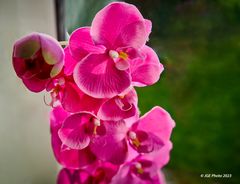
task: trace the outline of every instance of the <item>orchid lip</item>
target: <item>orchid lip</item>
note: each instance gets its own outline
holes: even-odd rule
[[[123,70],[121,71],[127,70],[130,66],[129,60],[128,58],[128,54],[126,52],[120,51],[118,53],[118,57],[116,61],[115,60],[115,65],[118,70]]]
[[[131,142],[134,146],[139,147],[141,143],[140,142],[138,138],[137,137],[136,133],[132,131],[130,131],[128,135],[131,140]]]

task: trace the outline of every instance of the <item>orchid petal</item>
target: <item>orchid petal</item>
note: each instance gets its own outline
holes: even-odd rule
[[[16,57],[25,59],[29,58],[37,52],[40,48],[41,47],[39,37],[39,33],[32,33],[28,35],[27,35],[22,38],[21,38],[15,42],[13,50],[13,57]]]
[[[157,168],[162,168],[164,166],[169,162],[170,158],[170,152],[172,148],[172,144],[171,141],[167,141],[163,144],[165,145],[160,149],[156,151],[143,155],[143,158],[147,159],[154,160],[155,164],[159,167]]]
[[[78,169],[82,167],[86,166],[95,162],[96,158],[90,150],[89,147],[87,147],[81,150],[72,149],[68,148],[63,149],[62,143],[60,138],[59,137],[57,132],[53,132],[55,133],[52,133],[52,148],[57,161],[62,165],[65,167],[74,169]]]
[[[65,47],[64,51],[65,55],[65,60],[64,58],[65,63],[64,68],[64,72],[66,75],[70,75],[72,74],[75,67],[77,63],[77,62],[72,56],[70,52],[70,51],[69,47]]]
[[[108,56],[104,54],[91,54],[86,57],[80,62],[76,66],[74,72],[74,79],[79,88],[85,93],[92,97],[99,98],[110,98],[117,95],[122,92],[130,86],[130,77],[128,71],[121,71],[116,68],[112,59]]]
[[[50,80],[43,80],[36,78],[31,78],[29,79],[22,79],[22,80],[24,84],[30,91],[38,93],[36,92],[40,92],[44,90],[46,86],[46,83]]]
[[[96,113],[103,102],[104,100],[91,97],[82,92],[73,82],[66,82],[65,87],[63,92],[63,96],[61,102],[64,109],[70,112],[74,112],[85,111],[94,112]]]
[[[146,31],[146,25],[144,21],[137,21],[126,25],[124,28],[123,27],[121,32],[117,38],[114,44],[115,48],[122,47],[126,47],[126,46],[138,49],[145,45],[145,44],[148,39],[148,34]]]
[[[41,33],[39,33],[39,37],[41,45],[42,53],[42,54],[46,63],[50,64],[48,65],[53,65],[59,63],[63,63],[64,61],[64,53],[59,42],[48,35]],[[63,67],[63,64],[62,65]]]
[[[55,64],[52,69],[50,73],[50,77],[52,78],[58,75],[61,71],[63,67],[64,63],[63,62],[59,62]]]
[[[52,110],[50,113],[50,123],[51,131],[58,131],[58,130],[62,125],[63,121],[69,116],[69,113],[64,110],[61,106],[58,106],[53,109]]]
[[[129,68],[129,66],[130,66],[128,61],[126,60],[121,59],[119,60],[115,63],[116,68],[119,70],[125,70]]]
[[[97,159],[89,149],[89,147],[86,148],[81,150],[70,149],[70,148],[63,145],[61,140],[58,135],[58,132],[62,125],[64,121],[64,120],[71,114],[67,112],[60,106],[58,106],[51,111],[50,116],[51,135],[51,139],[53,151],[56,158],[59,163],[65,167],[75,169],[77,169],[90,164],[94,162]]]
[[[90,178],[90,173],[86,172],[87,171],[80,169],[82,170],[77,170],[65,168],[64,168],[59,172],[57,180],[57,184],[87,184],[91,181]]]
[[[132,39],[130,40],[134,40],[136,36],[140,36],[144,37],[144,35],[138,35],[137,32],[142,30],[142,26],[140,30],[138,24],[137,26],[136,22],[143,22],[144,20],[141,14],[137,8],[133,5],[121,2],[119,3],[112,3],[105,7],[97,13],[94,19],[93,20],[91,28],[91,35],[93,39],[93,41],[97,44],[104,45],[109,48],[113,49],[122,46],[126,46],[124,41],[123,43],[120,42],[116,40],[122,38],[125,40],[124,37],[127,38],[127,37]],[[127,30],[128,30],[132,31],[128,34],[127,35]],[[133,33],[132,37],[129,35]],[[143,29],[145,32],[145,27]]]
[[[175,125],[175,123],[173,119],[171,117],[168,112],[163,109],[163,108],[157,106],[153,108],[147,113],[142,117],[140,119],[137,123],[137,130],[141,130],[153,133],[155,135],[160,138],[164,143],[170,139],[170,137],[172,130]]]
[[[151,32],[152,28],[152,22],[150,20],[146,19],[145,18],[145,23],[147,35],[149,36]]]
[[[87,147],[89,145],[90,141],[90,132],[87,131],[86,126],[89,125],[90,125],[90,121],[92,117],[95,117],[89,113],[87,113],[83,112],[85,113],[80,113],[74,114],[68,117],[64,122],[62,127],[60,128],[58,133],[60,138],[64,145],[65,145],[73,149],[83,149]]]
[[[159,61],[157,54],[151,48],[147,46],[144,46],[141,50],[144,55],[145,53],[145,58],[139,58],[132,60],[130,60],[130,67],[133,84],[135,86],[142,87],[147,85],[151,85],[157,82],[158,81],[163,70],[163,66]]]
[[[76,30],[71,34],[69,41],[69,45],[70,51],[72,55],[75,60],[79,61],[89,54],[90,53],[94,53],[96,54],[103,53],[105,49],[103,46],[96,46],[93,41],[90,35],[90,27],[84,27]]]
[[[127,129],[123,121],[115,122],[106,122],[108,121],[103,122],[103,126],[105,126],[106,130],[106,131],[105,135],[94,137],[90,146],[91,150],[97,157],[98,158],[103,161],[107,161],[118,165],[122,164],[125,160],[127,156],[127,143],[125,139],[125,137]]]
[[[22,78],[22,76],[26,73],[26,69],[25,60],[22,58],[13,57],[13,66],[16,73],[18,77]]]
[[[143,160],[140,155],[139,157],[136,158],[125,164],[121,167],[119,171],[113,178],[111,183],[114,184],[122,183],[141,184],[160,184],[160,180],[158,173],[159,172],[157,166],[150,160]],[[138,173],[136,166],[136,163],[141,164],[142,169],[143,167],[142,173]]]
[[[137,95],[135,90],[133,88],[131,91],[127,93],[124,97],[117,96],[111,99],[110,99],[104,103],[103,104],[100,108],[98,112],[98,117],[103,120],[110,120],[117,121],[135,116],[135,115],[137,112]]]
[[[139,184],[139,181],[136,181],[136,177],[135,177],[131,174],[129,164],[126,164],[122,166],[119,171],[113,178],[111,182],[111,184],[127,183],[132,184]]]

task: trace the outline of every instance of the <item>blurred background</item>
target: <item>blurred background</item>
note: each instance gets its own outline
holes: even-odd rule
[[[0,184],[54,184],[57,173],[57,165],[51,150],[48,114],[49,108],[43,104],[43,94],[36,94],[32,93],[25,88],[20,79],[18,79],[12,66],[11,58],[13,45],[15,41],[26,34],[35,31],[46,33],[56,37],[57,34],[55,12],[55,5],[54,1],[48,0],[0,0],[0,76]]]
[[[172,135],[173,147],[170,163],[165,167],[164,171],[170,184],[189,184],[212,183],[219,184],[232,183],[236,184],[240,183],[240,160],[239,153],[240,149],[239,132],[240,125],[239,119],[240,87],[239,83],[240,65],[240,0],[217,0],[213,1],[205,0],[129,0],[124,1],[136,5],[144,16],[152,21],[153,27],[148,44],[157,52],[165,68],[160,80],[157,84],[143,88],[138,88],[139,102],[140,109],[143,114],[156,105],[162,106],[171,113],[177,124]],[[34,0],[0,0],[0,43],[1,55],[0,78],[1,82],[0,89],[0,179],[1,184],[55,183],[55,179],[57,172],[57,165],[52,154],[50,144],[50,138],[48,130],[48,108],[43,105],[42,94],[33,94],[27,91],[15,75],[11,65],[11,51],[14,40],[32,31],[44,32],[63,40],[67,31],[70,35],[74,29],[83,26],[90,25],[95,13],[112,1],[106,0],[61,0],[57,1],[49,0],[38,1]],[[231,178],[222,179],[214,178],[201,178],[199,174],[232,174]]]

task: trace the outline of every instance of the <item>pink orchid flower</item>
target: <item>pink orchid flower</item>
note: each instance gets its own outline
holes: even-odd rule
[[[166,184],[165,178],[163,173],[159,170],[165,165],[168,163],[170,156],[170,152],[172,148],[172,144],[170,140],[169,141],[172,127],[176,124],[171,120],[169,121],[172,122],[168,125],[163,125],[163,129],[170,129],[164,133],[165,132],[162,132],[162,136],[164,144],[161,148],[156,150],[149,153],[137,153],[136,150],[134,151],[133,147],[129,147],[129,154],[128,161],[124,164],[121,167],[118,172],[112,179],[112,180],[111,184],[125,183],[138,184]],[[151,121],[153,117],[145,115],[145,120]],[[163,109],[164,115],[166,113]],[[155,110],[156,112],[156,108],[155,106]]]
[[[158,157],[158,155],[165,151],[167,153],[164,155],[169,155],[171,148],[167,145],[171,144],[170,140],[170,136],[173,128],[175,124],[171,117],[165,110],[160,107],[155,107],[147,113],[137,121],[129,128],[125,122],[125,121],[114,122],[110,124],[107,124],[104,121],[107,130],[105,134],[94,139],[94,144],[92,144],[91,149],[98,158],[102,160],[113,162],[114,159],[123,159],[120,161],[126,160],[126,154],[128,154],[128,160],[134,156],[140,153],[155,153],[149,157]],[[128,147],[128,143],[130,144],[131,148],[135,150],[136,154],[131,152]],[[98,148],[104,145],[103,150]],[[169,157],[166,157],[165,160],[168,161]],[[165,163],[158,163],[163,165]],[[110,129],[108,126],[110,125]]]
[[[93,20],[91,27],[86,27],[80,28],[73,32],[69,41],[69,52],[77,63],[73,73],[75,82],[84,93],[97,98],[111,98],[121,93],[131,86],[131,84],[138,86],[150,85],[156,82],[159,78],[160,74],[163,70],[163,66],[159,63],[159,59],[154,51],[145,45],[146,42],[151,31],[151,21],[145,19],[134,5],[120,2],[110,4],[98,12]]]
[[[154,160],[148,160],[144,159],[140,156],[139,156],[127,163],[122,166],[119,171],[112,179],[112,180],[111,184],[125,183],[138,184],[165,184],[165,182],[163,176],[159,169],[155,163]]]
[[[62,126],[63,121],[71,114],[67,112],[61,107],[59,106],[53,109],[50,114],[50,119],[51,137],[52,147],[56,160],[63,166],[72,169],[78,169],[89,165],[95,162],[96,158],[89,148],[87,148],[80,150],[72,149],[63,144],[61,140],[58,135],[58,131]]]
[[[131,157],[128,158],[128,159],[141,153],[146,153],[157,152],[155,157],[162,153],[162,149],[166,149],[165,148],[169,141],[172,130],[175,125],[175,123],[170,116],[165,110],[160,107],[155,107],[138,120],[129,128],[125,122],[125,121],[114,122],[110,124],[111,126],[109,129],[104,135],[94,139],[94,143],[91,149],[98,158],[102,160],[106,160],[112,162],[112,158],[116,159],[119,158],[126,158],[122,156],[126,154],[126,152],[130,152],[129,148],[125,146],[130,144],[131,148],[135,150],[136,153],[127,154]],[[99,150],[99,147],[104,144],[104,149]],[[104,122],[106,127],[110,125]],[[115,141],[119,139],[121,141]]]
[[[23,37],[15,42],[13,50],[12,60],[15,71],[18,77],[22,79],[23,82],[28,89],[33,92],[39,92],[45,89],[47,84],[51,78],[56,77],[60,72],[63,66],[64,62],[64,55],[63,50],[60,45],[56,40],[49,36],[45,34],[39,33],[33,33]]]
[[[118,122],[110,121],[103,121],[99,119],[93,114],[89,112],[80,112],[71,115],[64,120],[62,126],[59,130],[58,134],[63,144],[72,149],[79,150],[83,149],[88,148],[95,154],[97,158],[103,161],[107,161],[117,165],[122,164],[126,160],[127,154],[127,143],[125,139],[126,131],[127,133],[127,128],[124,121],[116,121]]]
[[[171,132],[175,125],[175,123],[167,111],[160,107],[157,106],[153,108],[136,122],[136,123],[133,124],[128,133],[128,138],[129,142],[133,149],[140,153],[148,153],[159,150],[160,149],[170,140]]]
[[[64,168],[60,171],[58,175],[57,184],[87,184],[91,183],[96,184],[109,184],[112,178],[117,172],[119,167],[110,163],[105,162],[105,163],[98,162],[98,163],[94,165],[94,168],[91,166],[84,169],[77,170],[73,170],[65,168]]]

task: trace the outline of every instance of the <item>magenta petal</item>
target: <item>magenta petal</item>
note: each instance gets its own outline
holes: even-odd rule
[[[66,82],[63,92],[63,96],[61,102],[63,107],[66,111],[73,112],[78,112],[82,109],[81,106],[81,98],[83,94],[83,92],[79,90],[79,88],[74,84],[70,82]]]
[[[153,108],[140,119],[137,124],[137,130],[141,130],[145,131],[150,132],[159,137],[164,143],[170,139],[170,137],[172,130],[175,125],[175,123],[173,119],[171,117],[168,112],[163,109],[163,108],[157,106]]]
[[[41,45],[42,53],[43,56],[45,61],[50,65],[53,65],[59,63],[63,63],[64,61],[64,53],[62,48],[59,42],[53,38],[48,35],[41,33],[39,33],[39,37]]]
[[[155,164],[159,167],[157,168],[162,168],[164,166],[169,162],[170,158],[170,152],[172,148],[172,144],[171,141],[166,141],[164,146],[160,149],[157,151],[152,152],[144,155],[143,157],[146,159],[154,160]]]
[[[146,19],[145,18],[145,23],[147,35],[149,36],[151,32],[152,28],[152,22],[150,20]]]
[[[62,165],[65,167],[74,169],[78,169],[82,167],[86,166],[95,162],[96,158],[90,150],[88,146],[87,148],[80,150],[72,149],[68,148],[64,148],[60,139],[57,132],[53,132],[52,135],[52,148],[57,161]]]
[[[40,44],[39,33],[32,33],[30,34],[25,36],[16,41],[14,45],[13,52],[13,57],[23,58],[24,59],[29,58],[33,55],[39,50],[41,46]]]
[[[46,85],[49,80],[43,80],[36,78],[31,78],[29,79],[22,79],[22,80],[24,84],[30,91],[38,93],[36,92],[40,92],[43,91],[46,87]]]
[[[25,74],[27,69],[26,68],[25,60],[23,58],[13,57],[12,62],[13,60],[13,66],[16,73],[18,77],[22,78],[24,74]]]
[[[87,147],[89,145],[90,141],[90,136],[91,134],[87,131],[87,127],[90,123],[90,119],[94,116],[89,113],[78,113],[70,116],[63,122],[63,126],[60,128],[58,133],[62,143],[70,148],[75,149],[83,149]]]
[[[125,139],[125,137],[127,129],[123,121],[115,122],[106,122],[108,121],[103,122],[103,126],[105,126],[106,130],[106,131],[105,135],[101,136],[96,136],[98,137],[93,138],[92,142],[90,145],[90,147],[92,151],[97,157],[99,159],[103,161],[107,161],[118,165],[122,164],[125,160],[127,156],[127,143]]]
[[[147,46],[144,46],[141,50],[142,54],[145,55],[145,58],[138,58],[130,61],[130,65],[132,80],[134,82],[132,82],[134,86],[143,87],[141,86],[151,85],[157,82],[158,81],[163,70],[164,69],[162,64],[160,62],[157,55],[154,51],[154,50]]]
[[[101,162],[99,163],[98,163],[97,167],[93,176],[94,177],[94,181],[97,183],[105,184],[110,183],[113,176],[118,172],[119,166],[117,165],[112,164],[108,162]]]
[[[63,170],[62,168],[58,175],[57,182],[57,184],[70,184],[74,182],[72,182],[73,180],[73,176],[74,170],[70,170],[65,168]]]
[[[144,45],[148,39],[148,34],[146,31],[146,25],[144,21],[143,20],[141,21],[134,22],[125,26],[122,30],[120,34],[116,40],[114,44],[115,48],[122,47],[126,47],[126,46],[139,49]]]
[[[64,68],[64,74],[69,75],[71,75],[72,74],[75,67],[77,63],[77,62],[72,56],[70,52],[70,51],[69,47],[65,47],[64,51],[65,55],[65,60],[64,58],[65,63]]]
[[[79,61],[89,54],[90,53],[94,53],[96,54],[103,53],[105,49],[103,46],[96,46],[93,41],[90,35],[90,28],[88,27],[84,27],[76,30],[71,34],[69,41],[69,45],[72,56],[78,61]]]
[[[90,179],[87,184],[107,184],[111,183],[111,180],[114,175],[118,172],[119,166],[117,165],[115,165],[109,162],[103,162],[99,160],[90,166],[85,169],[88,173],[91,173]]]
[[[103,102],[103,100],[101,99],[97,99],[89,96],[82,92],[74,83],[70,82],[66,82],[63,92],[62,102],[61,100],[61,102],[64,109],[70,112],[88,111],[91,112],[96,113]]]
[[[65,111],[62,107],[58,106],[51,111],[50,116],[51,135],[52,148],[55,156],[58,162],[65,167],[70,168],[77,169],[90,164],[94,162],[96,159],[92,152],[89,149],[89,147],[86,148],[81,150],[77,150],[71,149],[63,145],[58,135],[58,131],[64,121],[69,115],[69,113]]]
[[[77,170],[65,168],[64,168],[59,172],[57,180],[57,184],[87,184],[91,181],[90,178],[90,174],[84,170]]]
[[[66,145],[72,149],[82,149],[86,148],[89,144],[90,143],[90,139],[89,135],[86,134],[83,129],[69,130],[60,129],[59,134],[59,136],[64,145]]]
[[[121,183],[132,184],[141,184],[138,178],[134,177],[134,176],[130,171],[130,165],[128,164],[124,164],[120,169],[116,175],[112,178],[111,184],[117,184]]]
[[[63,67],[64,63],[64,52],[59,42],[50,36],[42,33],[39,33],[39,39],[40,39],[42,55],[46,63],[50,65],[54,65],[50,74],[51,77],[54,77],[60,73]]]
[[[94,19],[93,20],[91,28],[91,35],[95,43],[107,46],[109,48],[113,49],[119,47],[115,43],[117,39],[122,32],[125,27],[136,22],[142,21],[144,20],[141,14],[137,8],[133,5],[121,2],[115,2],[117,3],[112,3],[105,7],[97,13]],[[130,30],[135,30],[131,28]]]
[[[113,178],[111,184],[125,183],[138,184],[161,184],[159,180],[159,171],[153,161],[149,160],[145,160],[141,159],[141,155],[133,160],[125,164],[121,167],[119,171]],[[143,169],[141,173],[138,172],[136,166],[137,163],[142,165],[140,167]]]
[[[84,92],[90,96],[97,98],[110,98],[119,94],[130,86],[130,77],[128,71],[121,71],[116,68],[112,59],[108,56],[104,54],[91,54],[86,57],[80,62],[76,66],[74,72],[74,79],[79,88]]]
[[[117,96],[105,102],[100,108],[98,112],[98,117],[103,120],[109,120],[118,121],[124,119],[129,118],[136,115],[137,111],[137,95],[135,90],[133,89],[129,92],[123,97]]]
[[[119,60],[115,63],[116,68],[120,70],[127,70],[129,67],[129,62],[126,60],[121,59]]]
[[[50,123],[51,131],[56,131],[61,127],[63,122],[69,115],[69,113],[64,110],[61,106],[56,106],[58,107],[53,108],[51,112],[50,113]]]

